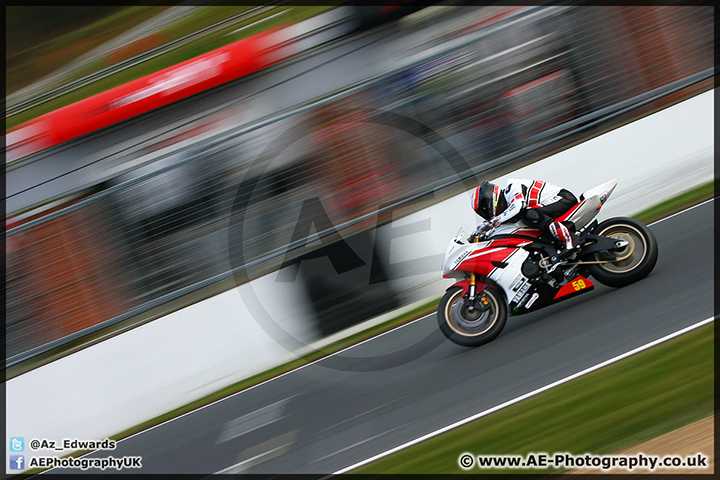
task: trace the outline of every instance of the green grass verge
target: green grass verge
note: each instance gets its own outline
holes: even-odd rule
[[[714,185],[714,181],[709,182],[682,193],[670,199],[643,211],[633,217],[647,224],[651,223],[665,217],[679,212],[688,207],[710,199],[715,196]]]
[[[712,414],[714,405],[714,324],[710,324],[682,336],[559,386],[492,414],[357,469],[351,473],[371,474],[384,473],[465,473],[457,464],[459,455],[466,452],[476,455],[523,455],[542,452],[552,454],[557,452],[608,454],[663,434]],[[469,473],[561,473],[561,470],[488,470],[471,469]]]

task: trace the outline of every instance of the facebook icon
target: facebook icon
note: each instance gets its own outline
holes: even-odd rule
[[[10,469],[13,470],[23,470],[24,468],[24,455],[10,455]]]

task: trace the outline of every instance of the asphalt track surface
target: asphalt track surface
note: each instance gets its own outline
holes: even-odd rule
[[[446,426],[564,378],[713,316],[714,200],[652,225],[661,250],[656,268],[648,278],[618,290],[597,284],[595,290],[570,300],[524,316],[512,317],[497,340],[476,349],[457,346],[442,338],[433,315],[373,339],[121,441],[113,452],[93,452],[92,457],[142,456],[142,470],[126,470],[122,473],[333,473]],[[55,469],[52,473],[80,472]]]

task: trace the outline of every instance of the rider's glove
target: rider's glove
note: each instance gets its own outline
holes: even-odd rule
[[[492,227],[493,228],[495,228],[499,226],[501,222],[500,221],[498,216],[494,217],[488,222]]]
[[[491,223],[486,221],[479,225],[478,226],[475,230],[472,235],[474,237],[480,237],[492,228],[492,227]]]

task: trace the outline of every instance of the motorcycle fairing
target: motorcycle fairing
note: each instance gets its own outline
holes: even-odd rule
[[[578,230],[589,222],[597,215],[597,211],[600,210],[617,185],[618,179],[616,178],[607,182],[583,192],[580,197],[580,202],[563,215],[555,220],[558,221],[568,221],[573,222]]]
[[[518,315],[528,313],[593,290],[594,286],[593,282],[581,275],[576,275],[561,286],[553,287],[547,283],[543,282],[528,282],[531,286],[527,290],[517,301],[511,301],[509,306],[511,315]]]
[[[463,296],[468,295],[470,287],[470,280],[461,280],[450,286],[446,291],[452,288],[457,287],[461,287],[463,290]],[[480,279],[476,279],[476,292],[481,292],[488,286],[487,282]]]
[[[462,260],[457,269],[463,271],[473,272],[479,275],[492,278],[500,283],[500,278],[495,279],[494,274],[498,273],[499,277],[503,273],[497,271],[507,268],[508,261],[515,255],[519,254],[527,256],[527,252],[523,252],[516,246],[503,246],[498,248],[483,249],[472,253]]]
[[[581,275],[577,275],[558,290],[553,300],[564,300],[593,289],[595,285],[589,279]]]
[[[530,250],[544,250],[553,248],[539,239],[532,241],[524,235],[501,234],[500,238],[494,236],[483,242],[456,245],[447,255],[446,259],[453,259],[453,267],[443,274],[445,278],[459,278],[458,282],[450,288],[457,286],[462,287],[464,296],[468,294],[470,281],[460,276],[467,272],[476,273],[476,291],[481,292],[491,282],[499,287],[506,294],[510,315],[517,315],[531,312],[549,305],[592,290],[594,287],[593,283],[584,276],[576,275],[561,285],[553,286],[542,280],[530,280],[522,272],[522,265],[530,256]]]

